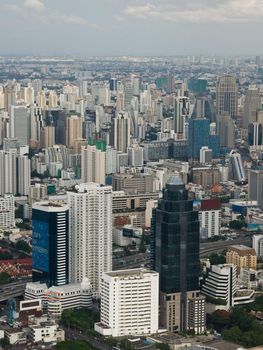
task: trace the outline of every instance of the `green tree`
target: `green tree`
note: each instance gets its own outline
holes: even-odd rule
[[[230,220],[229,227],[232,229],[240,230],[241,228],[245,226],[245,222],[244,221],[236,220],[232,220],[231,222]]]
[[[230,313],[224,310],[217,310],[211,315],[210,320],[211,323],[213,327],[217,332],[221,333],[223,329],[225,329],[230,323]]]
[[[213,265],[224,264],[226,261],[226,257],[224,255],[220,254],[218,254],[214,253],[210,255],[209,258],[211,265]]]
[[[170,350],[170,346],[168,344],[160,343],[161,344],[156,344],[156,348],[162,350]]]
[[[117,339],[112,337],[108,337],[106,340],[106,343],[113,347],[113,346],[117,346],[118,342],[118,340]]]
[[[0,285],[6,284],[10,283],[11,279],[11,277],[8,273],[4,272],[1,272],[0,275]]]
[[[13,256],[8,252],[0,252],[0,260],[8,260],[13,258]]]
[[[31,248],[27,242],[21,239],[22,240],[18,240],[15,244],[15,246],[14,244],[15,249],[23,251],[27,253],[30,253],[31,252]]]
[[[90,344],[84,341],[78,340],[69,340],[61,342],[56,345],[56,350],[90,350],[94,349]]]
[[[75,328],[83,331],[94,332],[94,323],[99,321],[99,315],[98,313],[86,308],[81,308],[83,309],[65,310],[63,311],[61,319],[61,323],[66,327],[71,328]]]
[[[222,334],[223,338],[226,340],[239,343],[242,336],[242,332],[238,326],[236,326],[229,329],[224,330]]]

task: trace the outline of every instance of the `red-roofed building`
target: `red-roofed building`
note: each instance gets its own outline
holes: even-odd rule
[[[32,275],[32,259],[30,258],[27,258],[23,259],[3,260],[0,261],[0,273],[5,272],[9,274],[12,278],[21,277],[31,277]]]

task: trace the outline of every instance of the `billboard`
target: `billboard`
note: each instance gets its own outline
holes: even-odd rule
[[[32,223],[32,261],[33,259],[32,265],[32,269],[39,270],[45,272],[49,272],[49,227],[47,222],[37,220],[33,220]]]

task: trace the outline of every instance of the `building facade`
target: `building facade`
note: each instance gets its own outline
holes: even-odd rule
[[[136,336],[157,333],[158,329],[158,310],[159,288],[159,278],[158,273],[149,270],[141,269],[136,269],[132,270],[125,270],[103,273],[101,284],[101,318],[99,323],[95,324],[95,330],[104,335],[116,337],[125,336]]]
[[[15,226],[15,207],[14,196],[10,194],[6,194],[2,197],[0,197],[0,229],[7,229],[14,228]]]
[[[69,246],[69,274],[70,282],[81,282],[86,276],[90,281],[95,298],[100,295],[100,280],[103,272],[112,270],[112,188],[109,186],[103,186],[93,183],[87,183],[76,186],[76,191],[67,192],[68,204],[70,209],[69,228],[70,233]]]
[[[152,224],[152,245],[151,250],[152,264],[152,268],[160,274],[160,327],[172,332],[178,332],[191,329],[191,324],[195,323],[195,329],[198,333],[202,333],[205,328],[205,319],[204,302],[200,302],[199,306],[203,307],[202,311],[198,308],[191,308],[192,312],[199,311],[191,315],[192,320],[189,319],[191,305],[200,300],[199,285],[199,229],[198,212],[193,211],[193,201],[188,198],[188,193],[182,180],[179,176],[173,176],[167,183],[163,191],[163,198],[159,200],[157,209],[154,210]]]
[[[207,302],[217,303],[221,302],[221,304],[225,305],[227,309],[234,306],[234,296],[237,291],[237,270],[235,264],[223,264],[221,265],[212,265],[203,276],[203,280],[201,284],[201,289],[202,293],[208,297]]]
[[[96,142],[95,146],[92,143],[82,148],[81,155],[81,180],[83,183],[90,182],[94,182],[100,184],[105,184],[106,160],[106,146],[104,142]]]
[[[48,287],[53,286],[60,286],[68,283],[69,256],[69,210],[68,206],[56,202],[38,202],[33,205],[32,214],[32,269],[33,281],[35,282],[39,281],[48,285]]]
[[[221,115],[225,113],[225,112],[229,113],[232,118],[236,119],[237,115],[238,99],[238,95],[237,82],[235,76],[225,75],[220,77],[219,78],[217,83],[216,92],[216,107],[217,115]]]
[[[257,257],[263,257],[263,235],[261,234],[256,234],[258,235],[253,235],[252,242],[252,246],[256,253]]]
[[[256,270],[257,268],[257,256],[255,250],[246,246],[242,245],[234,245],[229,247],[227,252],[226,255],[226,262],[229,264],[234,264],[237,268],[237,272],[240,273],[241,268],[244,267],[251,268]]]
[[[219,200],[215,199],[209,199],[207,200],[202,200],[201,202],[201,206],[199,212],[199,217],[200,227],[201,231],[204,230],[207,232],[206,238],[209,238],[220,235],[221,219],[221,204]]]

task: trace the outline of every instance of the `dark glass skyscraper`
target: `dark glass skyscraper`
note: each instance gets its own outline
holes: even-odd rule
[[[173,176],[167,183],[163,191],[163,198],[159,200],[158,205],[154,213],[152,223],[152,255],[153,269],[160,273],[160,326],[164,327],[170,331],[180,331],[191,329],[190,323],[192,317],[196,318],[190,305],[193,300],[201,307],[200,314],[205,312],[201,310],[204,305],[204,299],[199,297],[199,229],[198,212],[193,211],[193,201],[188,198],[188,193],[182,180],[179,176]]]
[[[33,282],[39,281],[45,283],[49,286],[60,286],[68,283],[68,270],[69,222],[69,210],[67,206],[62,204],[46,202],[34,203],[32,211],[32,262]]]

